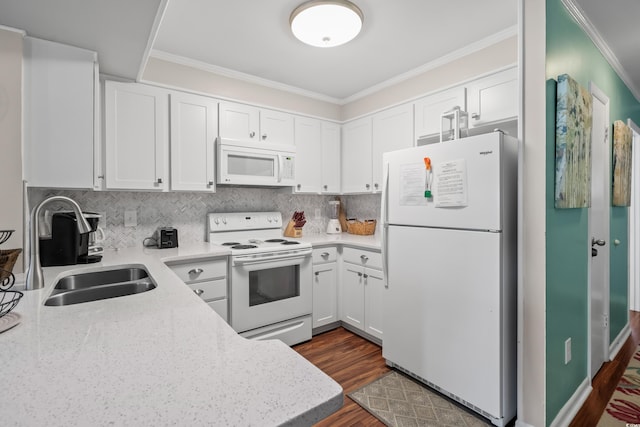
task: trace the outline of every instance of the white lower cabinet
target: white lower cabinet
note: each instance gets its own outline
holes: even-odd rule
[[[215,311],[228,323],[228,316],[227,263],[226,257],[219,258],[206,258],[195,260],[174,261],[166,263],[182,281],[186,284],[210,306]]]
[[[382,307],[384,292],[384,283],[381,268],[381,253],[347,247],[343,249],[341,276],[341,320],[346,323],[382,341],[383,333]]]
[[[313,329],[329,325],[338,321],[337,298],[337,251],[335,247],[313,249],[313,253]]]

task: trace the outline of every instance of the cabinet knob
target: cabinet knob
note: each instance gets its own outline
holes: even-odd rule
[[[301,188],[301,184],[297,184],[297,189],[300,190]]]
[[[369,277],[368,276],[365,272],[365,274],[363,274],[363,276],[365,279]]]
[[[378,183],[374,183],[374,186],[377,190],[379,186]]]
[[[266,133],[262,135],[262,139],[264,140],[267,139],[267,134]]]
[[[161,178],[157,178],[157,182],[158,184],[162,184],[163,183],[163,179]]]
[[[249,133],[249,137],[251,138],[255,137],[255,133],[256,132],[252,131]]]
[[[326,190],[328,189],[328,185],[324,185],[323,187],[325,191]]]
[[[200,289],[194,289],[193,291],[199,296],[201,296],[204,292],[204,290]]]
[[[471,117],[476,120],[478,120],[480,118],[480,114],[476,113],[472,113]]]
[[[105,176],[103,175],[98,175],[97,178],[100,179],[104,179]]]
[[[370,184],[367,184],[365,185],[366,189],[370,189]]]
[[[200,268],[196,268],[188,271],[189,276],[190,275],[194,275],[203,273],[204,270]]]
[[[315,274],[315,276],[319,276],[319,272],[317,271],[313,274]]]
[[[214,182],[212,181],[208,181],[208,186],[213,186],[214,184]]]
[[[357,273],[359,277],[362,277],[363,275],[363,273],[359,273],[361,272]]]
[[[361,255],[360,257],[363,262],[366,262],[368,259],[369,258],[365,255]]]
[[[325,258],[329,257],[329,253],[327,252],[323,252],[321,255],[321,257]]]

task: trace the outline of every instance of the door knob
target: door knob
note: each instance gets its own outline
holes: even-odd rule
[[[596,245],[600,246],[604,246],[606,244],[605,240],[600,239],[596,240],[595,238],[592,238],[592,243],[591,241],[592,246]]]

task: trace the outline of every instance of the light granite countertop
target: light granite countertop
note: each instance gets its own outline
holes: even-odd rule
[[[148,426],[173,425],[267,426],[284,425],[310,425],[338,410],[343,404],[343,390],[336,382],[280,341],[252,341],[242,338],[181,281],[163,262],[228,255],[228,248],[204,243],[172,249],[132,248],[106,252],[102,262],[85,266],[49,267],[44,269],[45,287],[41,290],[27,291],[14,311],[22,317],[19,325],[0,334],[0,383],[4,384],[0,407],[0,419],[5,426],[84,426],[115,425]],[[159,286],[155,290],[135,295],[67,306],[51,307],[43,305],[57,279],[70,273],[123,265],[144,265]]]

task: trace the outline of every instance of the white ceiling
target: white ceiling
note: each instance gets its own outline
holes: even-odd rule
[[[102,73],[132,79],[139,79],[149,52],[181,61],[190,61],[220,72],[259,78],[274,84],[294,88],[334,102],[343,102],[400,75],[414,71],[446,55],[475,43],[481,44],[513,33],[517,22],[517,0],[451,0],[438,2],[422,0],[354,0],[365,14],[363,32],[351,43],[332,49],[313,48],[298,42],[289,31],[288,22],[291,11],[305,0],[4,0],[0,0],[0,25],[21,29],[29,35],[97,51]],[[637,53],[640,27],[635,21],[640,14],[640,0],[568,0],[575,2],[593,24],[621,65],[623,78],[636,94],[640,93],[640,57]]]

